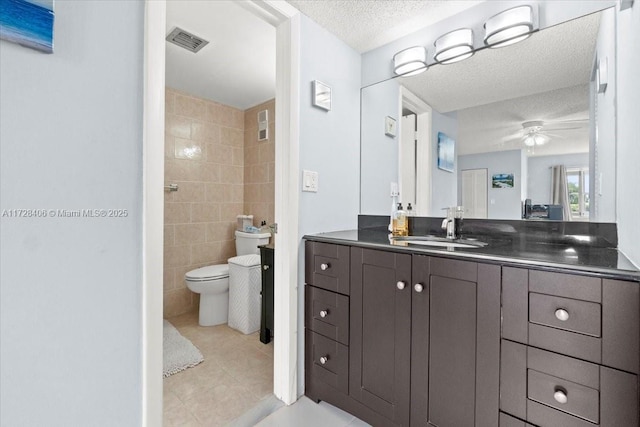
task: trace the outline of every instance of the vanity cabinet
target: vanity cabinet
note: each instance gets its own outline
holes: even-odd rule
[[[454,258],[340,244],[306,241],[305,390],[310,399],[327,401],[376,426],[394,426],[581,427],[635,427],[639,426],[640,318],[640,287],[637,282],[610,279],[591,274],[523,268]]]
[[[539,426],[638,426],[638,375],[640,368],[640,289],[637,283],[564,273],[504,267],[502,282],[503,319],[501,348],[500,409],[505,413]]]
[[[307,242],[306,269],[306,394],[314,400],[325,400],[351,412],[374,425],[405,426],[493,426],[498,425],[498,405],[500,322],[500,266],[355,247],[347,253],[344,246]],[[341,288],[345,293],[335,292],[342,282],[344,259],[349,259],[349,288]]]

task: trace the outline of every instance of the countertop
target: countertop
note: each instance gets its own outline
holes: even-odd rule
[[[478,260],[505,265],[528,267],[543,267],[547,269],[559,269],[595,273],[601,276],[640,282],[640,271],[617,249],[609,247],[601,247],[578,241],[557,243],[543,242],[530,239],[525,235],[491,237],[482,235],[481,240],[489,245],[481,248],[444,248],[410,244],[406,242],[391,242],[388,232],[377,229],[359,229],[314,234],[303,236],[306,240],[404,252]]]

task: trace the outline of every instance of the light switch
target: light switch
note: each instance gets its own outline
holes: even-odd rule
[[[318,172],[315,171],[303,170],[303,180],[302,191],[309,192],[318,192]]]

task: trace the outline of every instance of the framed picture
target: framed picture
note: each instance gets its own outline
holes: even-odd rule
[[[454,172],[455,164],[455,141],[442,132],[438,132],[438,147],[437,168],[450,172]]]
[[[397,131],[396,120],[390,116],[386,116],[385,119],[385,135],[392,137],[396,137]]]
[[[53,0],[1,0],[0,15],[0,38],[12,42],[47,53],[53,53],[53,35],[54,21]]]
[[[324,110],[329,111],[331,110],[331,88],[327,85],[315,79],[312,83],[312,101],[313,105]]]
[[[500,174],[496,174],[492,175],[492,188],[514,188],[514,175],[507,173],[502,173]]]

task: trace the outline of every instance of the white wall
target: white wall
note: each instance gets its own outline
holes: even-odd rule
[[[395,79],[391,79],[384,82],[371,86],[362,89],[361,118],[361,175],[364,179],[361,186],[361,201],[360,212],[371,215],[390,215],[391,209],[390,182],[399,182],[398,165],[398,149],[400,141],[401,127],[399,96],[399,82]],[[396,138],[385,135],[385,116],[395,118],[398,126]],[[402,201],[402,193],[398,200]],[[396,159],[395,163],[389,159]]]
[[[564,165],[568,168],[580,168],[589,167],[589,153],[578,153],[574,154],[551,156],[537,156],[528,158],[528,175],[527,198],[531,199],[533,204],[547,204],[551,203],[551,174],[550,167],[558,165]]]
[[[457,157],[457,147],[454,147],[455,159],[454,172],[450,172],[437,168],[438,148],[438,134],[440,131],[456,141],[458,134],[458,121],[456,112],[442,114],[434,110],[432,114],[432,151],[431,158],[433,159],[432,178],[431,189],[432,187],[432,194],[431,207],[428,216],[439,217],[443,217],[447,214],[441,209],[448,207],[457,205],[457,187],[459,164]]]
[[[142,352],[141,267],[142,125],[143,3],[139,1],[116,2],[102,1],[55,1],[55,54],[47,55],[0,40],[0,209],[127,209],[127,218],[1,218],[0,275],[0,426],[140,426],[142,413]]]
[[[458,171],[469,169],[487,169],[488,180],[487,187],[488,196],[487,209],[487,217],[493,219],[521,219],[521,202],[524,198],[521,189],[521,185],[523,177],[521,164],[522,150],[511,150],[507,151],[458,156],[457,160],[458,164]],[[514,176],[514,188],[492,188],[492,175],[511,172]],[[458,200],[461,200],[461,189],[458,189]]]
[[[618,107],[617,130],[617,215],[619,242],[619,248],[631,261],[640,267],[640,229],[638,222],[640,210],[640,173],[637,168],[640,157],[640,108],[638,102],[640,95],[640,81],[638,74],[640,67],[640,4],[637,0],[633,8],[618,12],[617,18],[617,103]]]
[[[611,8],[602,13],[596,48],[596,60],[606,59],[609,77],[605,93],[596,94],[597,110],[596,118],[597,132],[597,140],[590,143],[590,149],[592,153],[592,160],[590,165],[591,179],[594,188],[592,194],[593,206],[590,213],[590,220],[600,222],[616,222],[616,216],[616,160],[616,99],[617,85],[615,77],[616,73],[616,50],[615,9]]]
[[[317,171],[319,175],[319,189],[317,193],[302,192],[300,196],[299,221],[300,238],[306,234],[336,230],[357,228],[357,216],[359,212],[360,104],[360,55],[337,38],[303,15],[301,19],[301,48],[300,71],[301,96],[300,103],[300,132],[299,149],[300,169]],[[304,246],[301,240],[299,256],[298,356],[298,391],[301,395],[304,391]],[[313,80],[320,80],[332,88],[331,112],[311,106],[311,85]]]

